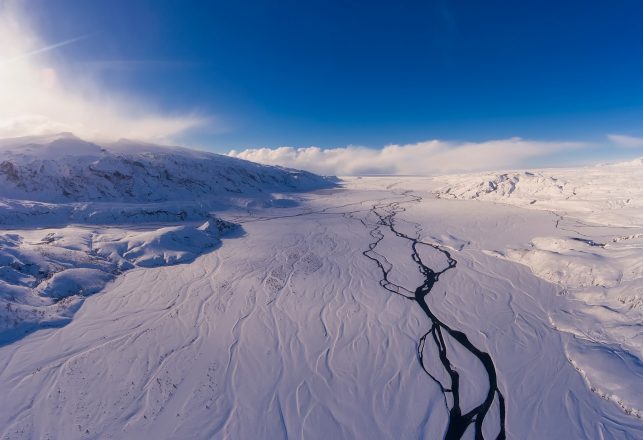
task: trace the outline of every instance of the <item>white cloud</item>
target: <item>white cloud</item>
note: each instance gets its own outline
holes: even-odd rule
[[[610,134],[608,137],[610,141],[618,147],[625,148],[643,148],[643,138],[630,136],[626,135]]]
[[[317,147],[297,148],[290,147],[249,149],[239,152],[232,150],[228,155],[262,163],[302,169],[328,175],[396,174],[401,175],[429,175],[509,168],[523,166],[528,159],[544,156],[561,151],[583,147],[585,144],[573,142],[558,142],[532,141],[518,138],[509,139],[459,143],[436,140],[404,145],[390,145],[380,149],[350,146],[339,148],[322,149]]]
[[[101,140],[125,137],[147,140],[163,141],[176,134],[206,122],[207,118],[196,115],[166,115],[154,110],[147,104],[129,96],[119,95],[103,89],[93,78],[75,76],[71,77],[67,70],[53,59],[52,55],[66,45],[82,43],[83,37],[77,37],[61,42],[45,43],[29,28],[17,2],[0,0],[0,138],[68,131],[84,138]]]

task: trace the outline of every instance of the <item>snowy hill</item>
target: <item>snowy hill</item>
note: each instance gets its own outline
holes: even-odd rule
[[[579,168],[561,169],[548,169],[512,172],[497,172],[442,176],[434,179],[442,185],[434,192],[438,198],[491,201],[535,209],[570,212],[581,215],[587,220],[605,224],[624,226],[639,226],[643,220],[643,200],[640,195],[643,184],[643,159],[637,159],[632,161]]]
[[[330,187],[335,180],[300,171],[263,165],[210,153],[123,140],[112,144],[98,145],[65,133],[57,135],[0,140],[0,345],[44,325],[65,324],[85,297],[99,291],[119,274],[128,269],[191,262],[201,254],[219,246],[222,233],[239,229],[234,225],[220,220],[212,213],[229,207],[286,206],[298,203],[288,193]]]
[[[551,325],[580,339],[593,342],[575,348],[567,347],[567,356],[592,389],[604,398],[615,402],[628,413],[643,419],[642,387],[643,367],[643,264],[643,158],[631,161],[580,168],[538,170],[527,172],[490,173],[440,177],[435,180],[444,184],[434,192],[438,198],[481,201],[479,209],[489,209],[490,202],[548,212],[555,221],[555,232],[531,238],[527,246],[497,248],[487,254],[525,265],[538,277],[560,286],[565,294],[575,300],[550,313]]]
[[[263,165],[225,156],[175,147],[166,147],[124,140],[115,143],[100,145],[79,139],[70,134],[0,140],[0,197],[47,202],[157,202],[177,200],[211,199],[217,197],[248,196],[290,191],[314,189],[330,185],[328,180],[308,172]]]

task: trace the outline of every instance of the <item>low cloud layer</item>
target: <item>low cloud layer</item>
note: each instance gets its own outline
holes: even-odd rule
[[[608,135],[608,137],[611,142],[618,147],[623,148],[628,148],[632,149],[637,148],[643,148],[643,138],[626,135],[612,134]]]
[[[404,145],[390,145],[380,149],[350,146],[340,148],[322,149],[317,147],[297,148],[287,147],[250,149],[238,152],[233,150],[227,154],[231,156],[266,164],[283,166],[307,170],[326,175],[357,175],[380,174],[415,175],[430,175],[509,168],[524,166],[528,160],[571,149],[582,148],[585,144],[573,142],[545,142],[525,140],[520,138],[460,143],[436,140]]]
[[[164,115],[134,97],[119,95],[103,88],[91,78],[72,75],[51,56],[69,44],[82,44],[85,38],[77,36],[61,42],[43,42],[29,27],[20,8],[29,6],[24,3],[0,0],[0,90],[0,138],[68,131],[84,138],[101,140],[125,137],[157,141],[163,141],[176,134],[206,122],[205,118],[195,115]]]

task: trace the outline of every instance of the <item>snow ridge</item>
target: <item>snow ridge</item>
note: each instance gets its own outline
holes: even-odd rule
[[[549,200],[554,199],[565,199],[574,193],[573,189],[569,186],[565,180],[535,172],[523,171],[525,172],[498,173],[483,175],[467,176],[452,184],[443,188],[437,192],[438,196],[445,198],[495,200],[503,200],[509,198],[514,198],[534,200],[535,195]]]
[[[165,147],[124,140],[115,143],[100,145],[79,139],[69,134],[62,134],[55,138],[26,138],[22,144],[19,139],[0,142],[0,197],[47,202],[135,202],[144,203],[183,200],[208,199],[238,195],[258,195],[274,192],[282,192],[313,189],[330,185],[333,180],[302,171],[263,165],[225,156],[174,147]]]

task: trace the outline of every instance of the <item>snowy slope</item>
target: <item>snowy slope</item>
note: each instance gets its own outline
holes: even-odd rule
[[[471,200],[491,201],[511,204],[522,207],[571,213],[581,216],[586,220],[616,226],[640,226],[643,221],[643,200],[640,196],[643,185],[643,158],[627,162],[571,169],[551,169],[444,176],[435,179],[442,184],[434,191],[438,197]]]
[[[45,202],[128,202],[151,203],[156,202],[224,198],[300,190],[312,189],[327,185],[327,181],[311,173],[262,165],[225,156],[175,147],[165,147],[122,140],[116,143],[101,145],[83,141],[70,134],[62,134],[55,137],[26,138],[0,141],[0,197]]]
[[[628,413],[643,417],[643,324],[643,159],[576,169],[556,169],[521,172],[439,177],[437,181],[444,182],[436,191],[438,197],[512,204],[520,207],[551,212],[556,220],[557,235],[534,236],[525,247],[495,248],[490,254],[526,265],[540,278],[559,285],[573,301],[550,313],[551,324],[558,329],[572,334],[586,343],[568,347],[568,357],[585,379],[590,387],[603,397],[616,403]]]
[[[219,220],[210,212],[232,206],[276,206],[296,203],[288,193],[332,186],[334,181],[305,172],[261,165],[210,153],[125,141],[103,145],[83,141],[69,134],[0,140],[0,344],[9,342],[44,325],[66,324],[84,297],[99,291],[117,275],[128,269],[189,262],[202,253],[218,247],[222,233],[235,229],[233,225]]]

